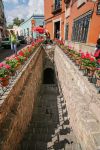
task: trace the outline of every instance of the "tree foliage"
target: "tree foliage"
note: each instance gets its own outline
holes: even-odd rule
[[[9,30],[10,29],[13,28],[13,25],[21,26],[20,25],[23,21],[24,23],[24,19],[20,19],[17,17],[13,19],[13,23],[8,25]]]
[[[17,17],[13,19],[13,25],[17,25],[18,27],[23,21],[24,23],[24,19],[20,19]]]

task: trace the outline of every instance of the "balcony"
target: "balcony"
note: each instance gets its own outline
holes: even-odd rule
[[[62,11],[62,6],[60,2],[59,3],[53,4],[52,7],[52,14],[54,14],[58,13]]]

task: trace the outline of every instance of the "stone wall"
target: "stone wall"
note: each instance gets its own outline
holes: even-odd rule
[[[61,85],[62,92],[64,96],[68,111],[70,117],[70,121],[74,132],[76,136],[79,143],[81,144],[82,150],[99,150],[100,148],[100,96],[97,92],[94,86],[90,83],[89,82],[87,78],[82,75],[82,74],[74,64],[63,52],[58,46],[57,46],[55,50],[55,57],[54,57],[56,69],[60,85]]]
[[[23,134],[25,131],[31,119],[33,108],[34,110],[34,100],[35,100],[40,87],[40,85],[42,81],[43,61],[44,51],[39,48],[38,48],[27,63],[19,74],[15,81],[12,84],[10,88],[10,91],[7,91],[0,101],[0,129],[1,135],[5,136],[4,137],[1,142],[0,145],[0,149],[5,150],[16,150],[18,144],[22,138]]]
[[[77,42],[67,41],[65,43],[66,45],[70,45],[70,46],[74,48],[72,49],[75,49],[77,51],[82,50],[84,52],[88,52],[92,53],[90,52],[94,53],[95,51],[96,45],[94,44],[81,43]]]

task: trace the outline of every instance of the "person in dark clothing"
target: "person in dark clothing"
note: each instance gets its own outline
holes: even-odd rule
[[[100,59],[100,37],[97,41],[96,48],[96,52],[95,50],[94,56],[96,59],[96,60]]]

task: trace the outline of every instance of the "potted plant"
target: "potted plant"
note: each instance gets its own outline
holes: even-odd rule
[[[7,86],[9,84],[9,80],[10,70],[10,65],[2,63],[0,63],[0,82],[2,86]]]
[[[82,65],[85,67],[86,71],[86,75],[90,76],[91,78],[93,76],[96,69],[97,63],[94,57],[92,56],[88,53],[85,53],[87,54],[83,56],[82,59]]]
[[[19,63],[17,59],[15,58],[10,58],[12,59],[8,58],[6,60],[6,65],[7,63],[10,67],[10,72],[13,77],[15,74]]]

